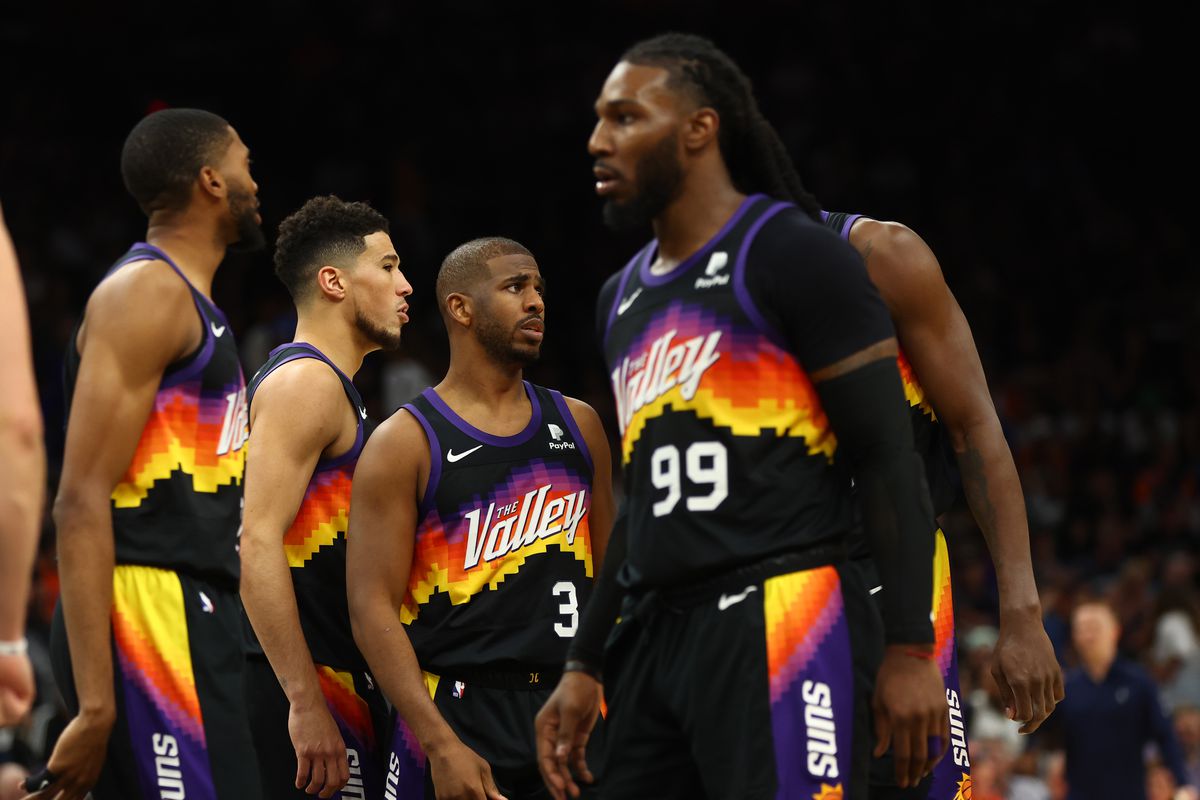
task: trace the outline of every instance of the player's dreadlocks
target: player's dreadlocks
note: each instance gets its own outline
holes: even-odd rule
[[[776,131],[760,112],[749,79],[731,59],[708,39],[691,34],[667,33],[637,43],[626,51],[621,60],[634,64],[664,68],[670,73],[670,83],[691,93],[699,104],[713,108],[720,118],[718,141],[721,153],[738,190],[745,193],[761,192],[776,198],[792,202],[818,221],[820,207],[815,198],[805,189],[785,148]]]

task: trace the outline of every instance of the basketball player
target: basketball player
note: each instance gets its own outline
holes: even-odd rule
[[[824,224],[849,241],[863,256],[870,277],[887,303],[903,348],[898,360],[919,452],[923,455],[936,515],[947,511],[954,499],[946,439],[952,446],[970,505],[992,553],[1001,599],[1001,634],[994,652],[993,672],[1011,718],[1021,720],[1023,734],[1036,730],[1063,697],[1063,677],[1044,627],[1032,568],[1024,503],[1017,474],[992,401],[967,321],[945,282],[938,261],[924,241],[908,227],[855,215],[821,212]],[[944,537],[939,529],[935,560],[935,654],[944,678],[951,719],[950,751],[927,781],[904,791],[893,786],[891,765],[884,759],[873,765],[871,797],[956,800],[970,784],[970,761],[958,678],[948,554]],[[855,558],[869,559],[866,542],[858,542]],[[873,596],[879,604],[889,602],[886,585]],[[861,565],[870,572],[869,586],[877,586],[872,564]]]
[[[896,582],[884,615],[887,645],[874,697],[877,750],[893,747],[899,784],[915,784],[940,758],[949,732],[943,688],[933,657],[930,617],[934,521],[904,405],[892,323],[857,254],[818,224],[816,203],[802,188],[775,132],[758,112],[747,79],[729,58],[700,37],[670,34],[635,44],[610,74],[595,105],[599,119],[589,142],[607,223],[623,229],[652,223],[656,237],[605,285],[597,312],[621,427],[626,500],[608,561],[626,560],[619,579],[628,595],[603,658],[606,717],[605,797],[864,798],[869,760],[866,703],[853,676],[870,635],[866,589],[843,567],[857,489],[885,583]],[[601,664],[598,642],[613,622],[612,609],[598,591],[568,660],[564,682],[538,719],[540,764],[556,797],[577,792],[567,762],[588,778],[579,747],[595,714],[592,702]]]
[[[37,546],[45,489],[45,454],[42,436],[42,423],[33,368],[28,316],[16,253],[0,209],[0,385],[6,387],[0,397],[0,521],[0,622],[0,728],[18,723],[29,710],[35,695],[34,677],[24,633],[32,569]]]
[[[590,592],[594,565],[601,562],[612,517],[610,458],[600,419],[588,405],[522,380],[523,368],[538,358],[544,333],[543,278],[529,250],[509,239],[487,238],[465,243],[446,257],[437,278],[437,295],[450,338],[451,364],[443,382],[425,391],[384,423],[366,446],[355,474],[348,559],[351,616],[357,641],[415,741],[429,758],[427,778],[416,747],[402,766],[398,783],[419,788],[425,781],[427,797],[520,798],[547,797],[537,766],[531,722],[558,680],[566,651]]]
[[[251,381],[247,390],[250,420],[243,533],[241,594],[256,640],[248,666],[247,699],[265,797],[382,798],[384,768],[380,747],[390,741],[387,706],[352,638],[346,600],[345,536],[353,471],[366,436],[366,408],[352,380],[368,352],[398,347],[412,289],[401,271],[385,218],[365,203],[346,203],[335,197],[312,198],[281,224],[275,252],[276,273],[294,299],[298,318],[294,342],[276,348]]]
[[[200,109],[164,109],[142,119],[125,140],[121,162],[124,184],[150,219],[146,238],[121,257],[93,292],[67,352],[68,421],[61,482],[54,508],[62,591],[51,640],[56,679],[73,714],[48,762],[49,784],[34,797],[76,800],[91,790],[96,800],[183,796],[190,798],[258,798],[259,783],[243,701],[243,666],[237,540],[240,525],[246,430],[244,381],[228,320],[210,299],[212,280],[229,247],[258,248],[264,244],[248,148],[224,119]]]

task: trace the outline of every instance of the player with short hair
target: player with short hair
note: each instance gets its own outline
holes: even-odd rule
[[[249,435],[242,551],[241,595],[253,630],[246,696],[266,798],[381,798],[390,732],[387,707],[351,634],[346,595],[346,531],[353,471],[368,433],[367,408],[352,381],[367,353],[398,348],[412,288],[401,271],[386,219],[367,204],[326,196],[311,199],[281,223],[275,254],[276,273],[294,299],[298,319],[294,341],[274,349],[248,385]]]
[[[451,362],[446,377],[384,422],[364,449],[355,476],[349,541],[350,605],[355,637],[402,720],[400,736],[414,741],[396,776],[400,786],[427,797],[534,798],[547,796],[537,768],[532,722],[536,711],[553,689],[605,547],[612,516],[611,471],[607,441],[598,416],[588,405],[523,380],[523,369],[538,358],[545,329],[544,279],[536,261],[525,246],[496,236],[464,243],[445,258],[436,282],[439,306],[450,337]]]
[[[57,742],[35,797],[76,800],[91,791],[96,800],[175,796],[240,799],[259,797],[259,782],[243,701],[243,667],[237,541],[240,526],[246,431],[245,384],[230,323],[210,299],[212,280],[229,248],[258,248],[264,244],[248,148],[224,118],[200,109],[164,109],[143,118],[126,138],[120,162],[125,185],[150,219],[146,237],[117,261],[93,292],[67,350],[66,369],[69,406],[63,467],[55,508],[62,593],[50,640],[56,679],[73,715]]]

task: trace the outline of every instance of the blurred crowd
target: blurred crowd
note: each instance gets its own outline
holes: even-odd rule
[[[1160,73],[1160,33],[1130,19],[1006,11],[969,10],[938,50],[922,39],[922,16],[859,21],[844,9],[825,7],[803,21],[779,4],[762,4],[771,26],[723,26],[721,15],[701,4],[687,27],[713,36],[752,74],[765,113],[779,129],[807,184],[828,208],[906,222],[930,243],[970,321],[1024,489],[1045,623],[1065,670],[1078,664],[1071,638],[1072,611],[1086,598],[1111,602],[1120,623],[1119,652],[1150,672],[1178,736],[1193,784],[1200,781],[1200,272],[1189,270],[1184,206],[1160,175],[1157,149],[1170,150],[1169,134],[1145,124],[1140,88]],[[118,95],[90,91],[130,62],[102,62],[56,105],[36,84],[16,91],[12,103],[22,121],[0,131],[0,189],[27,283],[53,493],[63,444],[62,355],[89,291],[125,248],[144,234],[144,221],[120,188],[117,161],[121,140],[140,114],[160,103],[205,106],[230,118],[252,150],[268,233],[307,197],[321,192],[370,201],[390,218],[405,270],[417,291],[401,351],[370,356],[358,380],[372,415],[380,420],[443,374],[447,351],[441,324],[429,301],[439,258],[468,237],[509,235],[531,247],[548,279],[546,347],[530,378],[593,403],[615,434],[612,401],[593,335],[593,301],[599,286],[639,244],[604,231],[591,190],[586,143],[595,91],[625,43],[679,23],[670,3],[650,6],[633,26],[597,21],[607,40],[576,41],[513,28],[517,47],[491,50],[495,11],[433,43],[401,25],[387,3],[375,2],[354,29],[368,45],[396,37],[404,46],[385,56],[339,43],[339,26],[267,42],[269,96],[245,83],[235,58],[174,88],[135,82]],[[974,800],[1065,798],[1062,734],[1051,721],[1033,736],[1019,736],[1004,715],[988,666],[998,624],[995,576],[982,538],[962,502],[943,521],[951,552]],[[39,700],[25,725],[0,734],[0,800],[14,796],[10,776],[46,755],[65,719],[50,674],[45,641],[58,590],[52,525],[47,514],[30,613],[31,650],[39,680]],[[240,343],[247,376],[291,333],[295,319],[266,253],[232,255],[213,289]],[[1024,59],[963,35],[987,25],[1027,44]],[[1150,747],[1149,798],[1170,798],[1176,781]],[[166,84],[188,71],[186,41],[163,61]],[[389,103],[403,109],[396,131],[386,121]],[[440,84],[420,77],[435,57]],[[34,47],[10,27],[8,45]],[[92,120],[86,137],[72,121]],[[860,35],[879,46],[859,48]]]

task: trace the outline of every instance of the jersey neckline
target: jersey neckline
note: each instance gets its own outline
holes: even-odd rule
[[[713,249],[741,219],[756,201],[766,196],[762,194],[753,194],[747,196],[738,208],[717,233],[695,252],[681,262],[669,272],[658,275],[652,274],[651,265],[658,250],[658,240],[654,239],[646,247],[639,268],[639,276],[642,283],[652,287],[665,285],[689,270]]]
[[[511,436],[497,436],[478,429],[459,416],[437,393],[433,387],[429,387],[421,393],[448,421],[465,434],[485,444],[498,447],[509,447],[519,445],[529,441],[540,426],[542,419],[542,410],[536,394],[529,382],[523,380],[522,383],[531,405],[531,418],[523,430]]]

